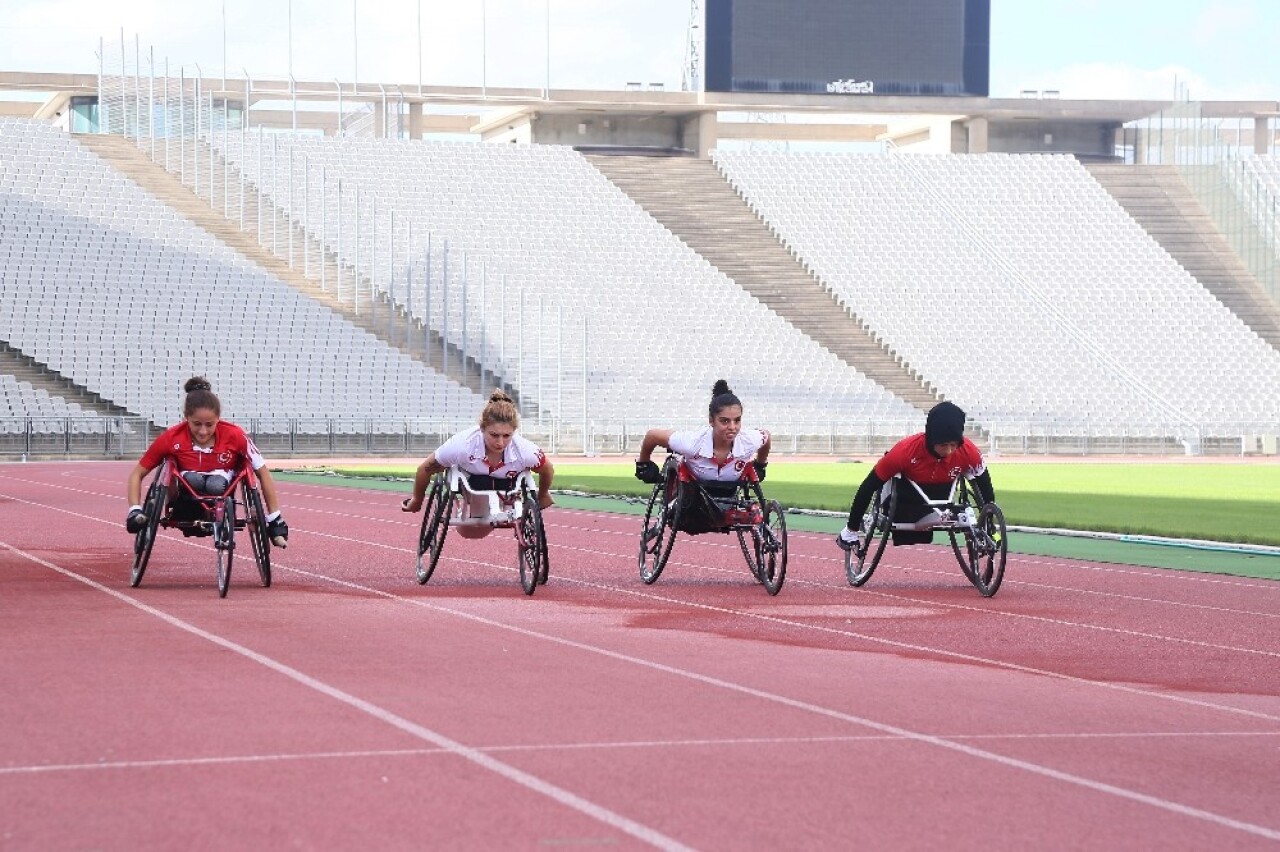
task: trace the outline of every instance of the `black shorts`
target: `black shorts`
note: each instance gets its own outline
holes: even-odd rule
[[[909,481],[904,479],[896,482],[897,504],[894,523],[915,523],[932,511],[916,489]],[[934,531],[899,531],[895,530],[892,535],[894,546],[933,543]],[[945,500],[951,493],[952,483],[918,485],[931,500]]]
[[[724,530],[727,524],[725,515],[726,509],[736,508],[738,501],[738,482],[711,481],[707,482],[684,482],[680,484],[682,494],[679,514],[675,520],[676,529],[694,535]]]

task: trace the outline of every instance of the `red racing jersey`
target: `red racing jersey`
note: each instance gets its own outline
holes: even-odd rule
[[[969,479],[979,476],[986,470],[984,460],[978,447],[967,438],[963,439],[960,447],[946,459],[939,459],[928,450],[924,432],[902,439],[875,464],[874,472],[881,480],[886,481],[899,474],[921,485],[950,484],[962,475]]]
[[[194,471],[206,473],[221,472],[234,475],[246,459],[255,471],[265,465],[265,460],[242,428],[228,421],[220,421],[216,424],[213,445],[207,449],[194,446],[187,422],[181,422],[169,428],[156,439],[140,459],[140,465],[148,471],[154,469],[167,459],[172,459],[179,471]]]

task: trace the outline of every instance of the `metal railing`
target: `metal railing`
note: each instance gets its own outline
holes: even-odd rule
[[[1166,429],[1114,430],[1083,423],[1021,421],[972,425],[969,436],[989,455],[1158,455],[1276,456],[1280,422],[1268,431],[1259,431],[1254,424],[1241,424],[1237,430],[1220,424],[1204,431],[1197,448],[1179,436],[1186,424],[1170,422]],[[431,419],[397,421],[327,418],[261,418],[239,421],[267,458],[332,457],[424,457],[452,435],[474,425],[474,421]],[[0,460],[43,458],[135,459],[141,455],[164,428],[137,417],[101,417],[85,418],[0,418]],[[921,421],[870,421],[846,424],[828,420],[769,423],[774,454],[829,456],[833,461],[846,457],[876,457],[922,426]],[[646,431],[659,421],[629,420],[580,422],[576,420],[525,422],[520,433],[554,455],[627,456],[636,454]],[[663,428],[695,428],[704,424],[696,421],[663,423]]]
[[[1214,223],[1266,293],[1280,304],[1280,199],[1247,162],[1255,153],[1254,143],[1245,144],[1246,135],[1239,121],[1204,117],[1200,103],[1189,101],[1125,126],[1125,158],[1131,162],[1175,166]],[[1262,136],[1266,143],[1264,154],[1274,154],[1275,118],[1268,119],[1263,133],[1253,132],[1252,137]]]

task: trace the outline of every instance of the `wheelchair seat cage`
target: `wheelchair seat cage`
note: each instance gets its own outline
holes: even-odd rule
[[[784,581],[787,562],[787,539],[785,513],[777,500],[766,500],[753,465],[745,466],[739,479],[730,481],[699,481],[679,455],[669,454],[663,466],[661,481],[653,486],[643,522],[638,561],[642,581],[649,585],[657,580],[666,565],[678,530],[694,536],[708,532],[735,533],[752,577],[772,596],[780,591]]]
[[[458,527],[476,527],[509,528],[515,526],[523,512],[524,494],[535,492],[533,478],[528,471],[521,472],[512,482],[509,490],[491,490],[473,489],[468,475],[455,465],[447,471],[449,490],[455,495],[456,513],[450,520],[450,525]],[[474,514],[475,503],[487,498],[487,511],[481,514]]]
[[[1007,554],[1006,526],[1002,509],[994,502],[983,503],[973,484],[964,477],[957,477],[945,499],[931,498],[919,484],[898,474],[886,482],[861,520],[859,545],[845,554],[846,577],[851,586],[860,587],[868,581],[877,566],[891,536],[895,533],[943,532],[947,534],[953,554],[966,577],[984,597],[993,597],[1002,582]],[[916,521],[898,521],[899,490],[904,482],[914,489],[927,513]]]
[[[200,494],[167,459],[156,470],[145,497],[143,510],[147,523],[135,536],[130,585],[135,588],[141,583],[159,529],[176,529],[190,535],[212,536],[215,551],[217,588],[220,597],[225,597],[228,590],[237,531],[248,530],[254,558],[262,586],[271,586],[270,540],[259,482],[250,464],[244,463],[220,495]],[[181,494],[191,506],[198,508],[202,517],[191,519],[173,517],[174,497]]]
[[[418,584],[428,583],[438,563],[449,527],[470,528],[514,528],[518,551],[518,567],[522,590],[531,596],[538,586],[546,583],[549,573],[549,560],[544,523],[532,473],[524,471],[509,481],[509,488],[480,489],[474,487],[467,473],[454,466],[432,478],[423,508],[424,514],[418,540],[416,574]]]

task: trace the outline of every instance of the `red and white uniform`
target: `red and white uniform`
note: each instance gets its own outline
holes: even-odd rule
[[[186,421],[169,428],[156,439],[140,459],[140,465],[147,470],[154,469],[167,459],[172,460],[179,472],[194,471],[207,474],[222,474],[229,480],[233,478],[246,459],[255,471],[267,464],[252,441],[240,427],[228,421],[221,420],[216,424],[213,444],[207,448],[195,447]]]
[[[742,429],[735,438],[729,454],[725,459],[715,459],[713,451],[713,429],[709,425],[699,430],[678,431],[672,433],[668,442],[669,449],[682,457],[691,472],[698,480],[736,481],[741,478],[745,468],[754,458],[757,452],[769,439],[769,432],[757,429]]]
[[[980,449],[970,440],[964,437],[959,448],[945,459],[939,459],[929,451],[924,432],[900,440],[891,450],[879,459],[874,468],[875,475],[886,482],[898,473],[921,485],[950,484],[962,475],[968,479],[980,476],[986,469]]]
[[[540,470],[547,460],[542,450],[530,441],[517,434],[513,435],[504,452],[500,465],[492,466],[487,462],[483,430],[478,425],[472,429],[452,436],[434,452],[436,462],[447,468],[455,465],[468,474],[482,474],[497,478],[515,479],[519,474],[527,470]]]

